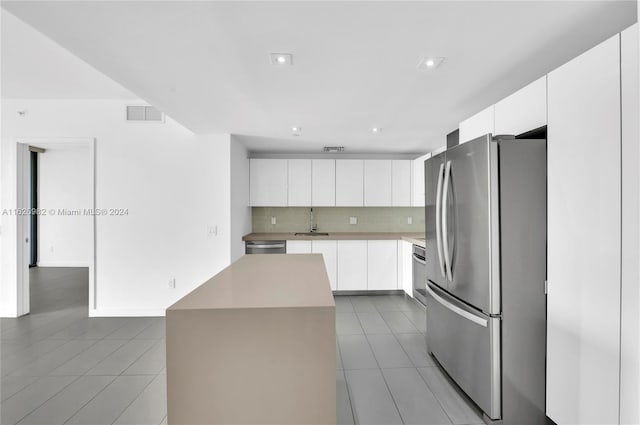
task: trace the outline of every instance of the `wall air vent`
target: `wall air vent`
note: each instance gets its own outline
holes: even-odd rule
[[[138,122],[142,121],[149,122],[164,122],[164,114],[154,107],[146,105],[126,105],[126,121]]]
[[[344,151],[344,146],[325,146],[323,149],[324,152],[331,153],[339,153]]]

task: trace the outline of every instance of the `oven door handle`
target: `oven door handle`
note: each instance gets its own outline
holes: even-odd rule
[[[449,310],[470,321],[484,327],[487,327],[488,321],[457,306],[438,295],[431,287],[428,282],[426,286],[427,291],[436,301]]]

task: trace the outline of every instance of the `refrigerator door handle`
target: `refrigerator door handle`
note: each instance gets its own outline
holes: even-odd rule
[[[439,303],[446,308],[455,313],[466,319],[483,327],[487,327],[488,321],[461,308],[446,300],[437,294],[431,287],[429,283],[427,283],[426,288],[427,292]]]
[[[444,163],[441,163],[438,174],[438,179],[436,195],[436,209],[435,207],[436,215],[436,239],[438,256],[438,260],[442,276],[446,278],[445,270],[445,266],[443,261],[442,240],[441,217],[441,207],[443,175],[444,167]]]
[[[448,230],[448,210],[447,206],[448,202],[448,196],[452,161],[447,161],[444,180],[444,184],[442,196],[442,233],[444,260],[446,271],[446,276],[447,280],[451,281],[453,280],[452,275],[451,259],[449,255],[449,245],[448,241],[449,237]]]

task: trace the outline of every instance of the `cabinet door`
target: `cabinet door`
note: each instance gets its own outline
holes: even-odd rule
[[[469,118],[459,124],[459,139],[460,143],[464,143],[489,133],[494,134],[494,106],[492,105]]]
[[[392,194],[392,165],[391,160],[364,160],[364,206],[391,206]]]
[[[621,176],[620,48],[620,39],[617,35],[548,74],[548,227],[547,276],[548,280],[547,319],[547,415],[558,424],[594,423],[603,424],[618,423],[619,403],[620,346]]]
[[[495,104],[495,135],[517,135],[543,126],[547,124],[547,98],[546,75]]]
[[[297,241],[288,240],[286,243],[286,254],[308,254],[312,253],[312,241],[301,241],[295,240]]]
[[[363,160],[335,160],[336,174],[336,206],[363,206],[363,200],[364,170],[363,168],[364,164]]]
[[[326,241],[311,241],[311,253],[322,254],[324,259],[332,291],[337,289],[337,242],[325,240]]]
[[[397,273],[397,240],[369,240],[367,243],[367,290],[389,290],[398,288]]]
[[[411,206],[416,207],[425,207],[425,188],[424,165],[424,161],[432,156],[428,154],[420,157],[412,161],[412,195]]]
[[[391,206],[411,206],[412,183],[411,180],[411,160],[392,160],[392,175],[391,180],[392,184],[391,193]]]
[[[250,202],[251,206],[287,206],[287,160],[275,159],[250,159]]]
[[[288,206],[311,206],[311,180],[312,182],[311,160],[301,159],[296,159],[294,160],[288,160]]]
[[[398,288],[403,289],[406,294],[413,297],[413,284],[412,251],[412,243],[402,240],[398,240]]]
[[[367,241],[342,241],[337,241],[338,254],[337,275],[338,290],[367,290]]]
[[[640,96],[639,25],[635,24],[621,33],[622,119],[622,263],[621,347],[620,424],[640,424],[640,361],[640,349],[638,338],[640,334],[640,293],[638,259],[640,255],[640,223],[638,219],[640,215],[640,193],[638,189],[640,182],[640,171],[638,165],[640,154],[639,142],[640,138]]]
[[[336,199],[335,196],[335,160],[325,159],[319,160],[312,160],[312,177],[311,206],[335,206]]]

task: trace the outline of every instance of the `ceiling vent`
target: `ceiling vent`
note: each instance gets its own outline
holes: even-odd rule
[[[344,151],[344,146],[325,146],[323,149],[324,152],[333,153],[339,153]]]
[[[126,121],[138,122],[142,121],[149,122],[164,122],[164,114],[154,107],[145,105],[126,105]]]

